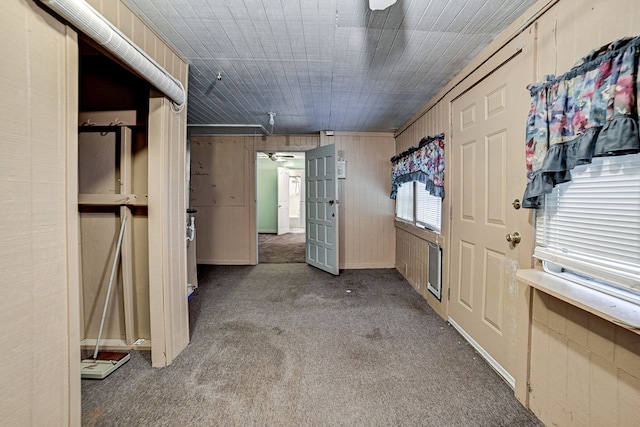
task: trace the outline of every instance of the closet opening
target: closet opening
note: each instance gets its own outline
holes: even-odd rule
[[[81,293],[80,298],[81,328],[81,351],[83,359],[91,355],[96,344],[118,241],[121,240],[119,261],[104,318],[104,325],[100,341],[100,351],[117,350],[151,350],[151,336],[149,289],[148,212],[148,128],[150,85],[105,54],[93,41],[81,35],[79,43],[78,182],[78,205],[80,236]],[[126,220],[122,238],[118,238],[124,216]]]

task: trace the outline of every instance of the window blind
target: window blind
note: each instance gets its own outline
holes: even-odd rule
[[[555,186],[552,193],[545,196],[544,208],[538,211],[536,222],[536,247],[534,256],[557,267],[610,283],[640,296],[640,154],[594,158],[591,164],[578,166],[572,172],[572,181]]]
[[[413,190],[414,186],[413,182],[409,182],[401,185],[398,189],[396,199],[396,217],[399,219],[410,222],[413,222],[414,218],[413,211],[414,194]]]
[[[441,221],[442,199],[432,195],[426,190],[422,184],[418,184],[416,188],[416,224],[439,233],[441,230]]]

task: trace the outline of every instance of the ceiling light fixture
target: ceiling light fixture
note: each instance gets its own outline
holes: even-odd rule
[[[383,10],[391,6],[397,2],[397,0],[369,0],[369,8],[374,11],[377,10]]]
[[[272,112],[268,112],[267,115],[269,115],[269,123],[272,127],[274,125],[275,121],[274,122],[274,118],[276,114],[277,113]]]

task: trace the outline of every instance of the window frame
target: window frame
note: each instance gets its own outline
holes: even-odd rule
[[[615,248],[616,234],[620,234],[617,228],[610,231],[612,223],[621,230],[625,230],[628,219],[608,215],[605,221],[600,210],[613,210],[630,209],[627,203],[640,205],[640,191],[634,191],[640,179],[640,153],[622,156],[594,158],[592,164],[577,166],[572,172],[573,180],[556,186],[551,194],[545,196],[545,204],[536,212],[535,229],[536,242],[533,256],[541,261],[545,271],[568,280],[579,286],[585,286],[635,304],[640,306],[640,261],[634,264],[621,257],[616,258],[615,251],[621,252],[621,248]],[[603,257],[601,249],[578,245],[582,237],[587,242],[596,238],[602,239],[599,243],[613,248]],[[583,234],[572,233],[570,229],[585,220],[588,231]],[[624,180],[624,185],[633,190],[628,192],[620,191]],[[636,247],[633,254],[640,254],[640,248]],[[563,223],[568,224],[566,229],[561,228]],[[607,194],[597,198],[598,194]],[[635,220],[640,225],[640,218]]]
[[[417,205],[419,188],[425,185],[413,180],[412,182],[403,183],[398,190],[398,193],[396,199],[395,220],[414,226],[414,227],[438,234],[442,234],[442,219],[443,199],[440,197],[430,195],[431,197],[427,199],[435,202],[435,199],[439,199],[439,203],[438,218],[440,222],[439,227],[436,227],[435,224],[431,224],[426,221],[422,221],[418,219],[418,215],[419,209]],[[398,198],[401,197],[400,189],[409,184],[412,185],[411,197],[412,211],[412,218],[410,219],[398,216],[398,206],[399,208]],[[428,207],[426,210],[429,211]]]

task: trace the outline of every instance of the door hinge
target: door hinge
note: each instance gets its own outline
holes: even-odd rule
[[[529,393],[531,393],[533,389],[532,390],[531,382],[528,381],[527,384],[527,389]]]
[[[447,291],[447,300],[450,301],[450,297],[451,291],[450,293],[451,288],[448,288]]]
[[[454,218],[453,217],[453,207],[454,206],[450,205],[450,219]]]

